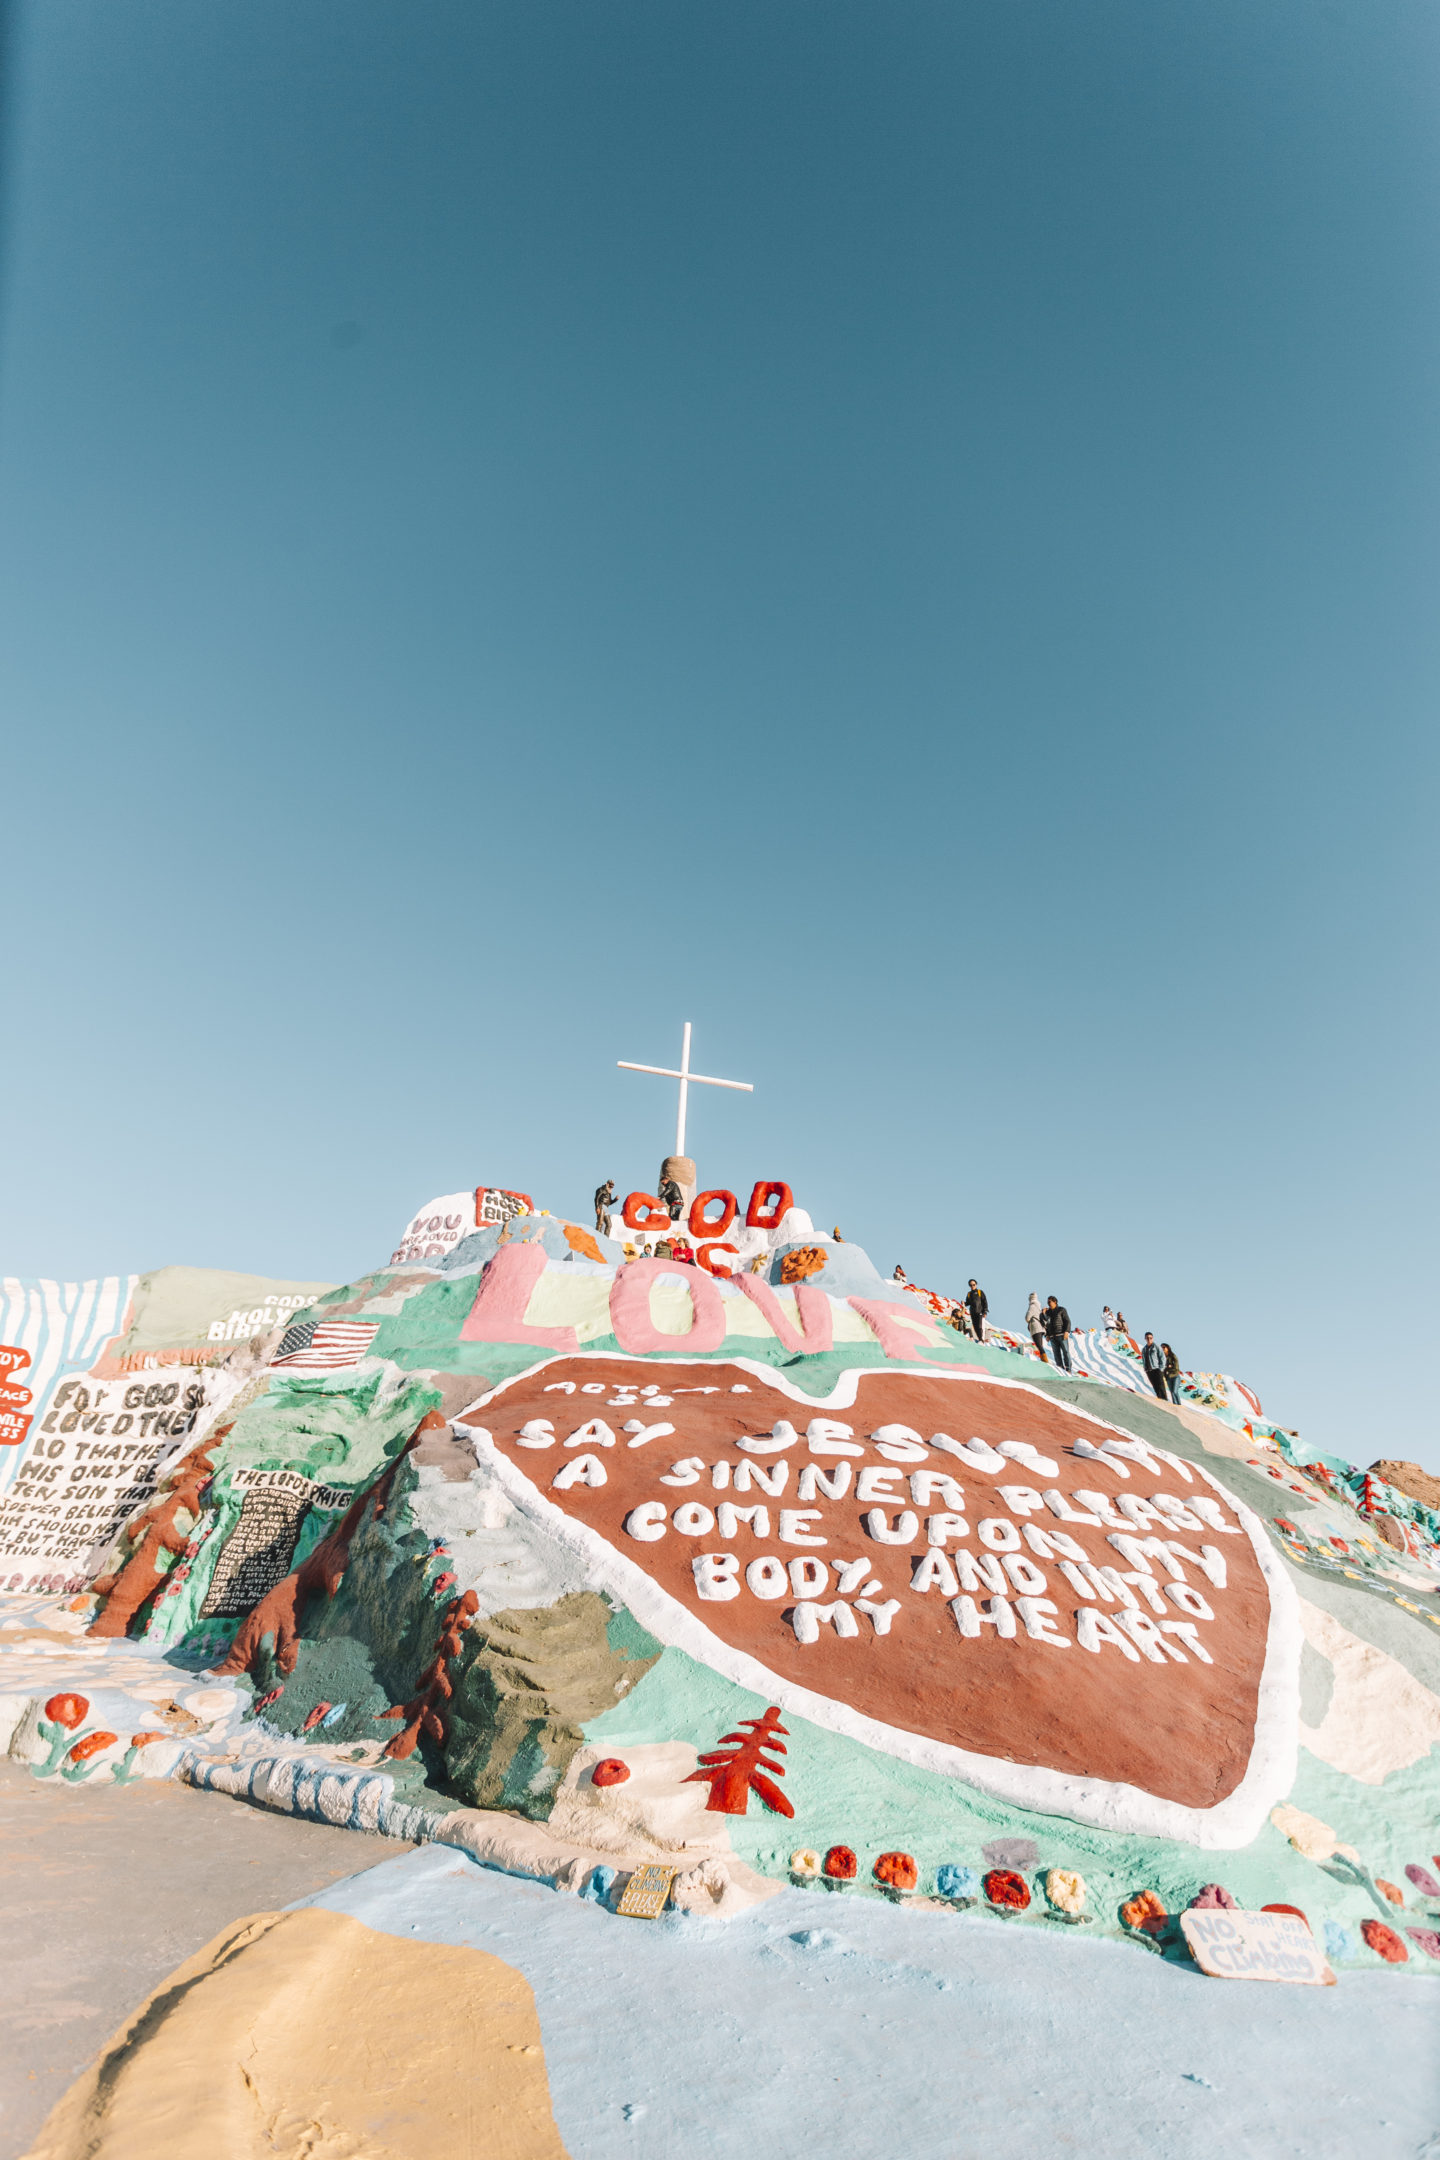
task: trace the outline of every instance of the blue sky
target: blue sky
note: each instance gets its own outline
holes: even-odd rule
[[[785,1176],[820,1221],[943,1289],[977,1273],[1012,1324],[1032,1286],[1088,1321],[1107,1298],[1197,1366],[1235,1371],[1282,1421],[1346,1455],[1440,1458],[1433,1399],[1437,454],[1437,25],[1421,4],[972,0],[637,0],[378,5],[369,0],[22,0],[14,15],[0,333],[0,695],[6,715],[5,1268],[67,1277],[177,1262],[340,1280],[376,1261],[430,1195],[485,1180],[579,1213],[600,1176],[648,1186],[667,1141],[671,1093],[614,1061],[672,1062],[687,1017],[701,1068],[755,1081],[756,1094],[697,1098],[691,1138],[706,1184]]]

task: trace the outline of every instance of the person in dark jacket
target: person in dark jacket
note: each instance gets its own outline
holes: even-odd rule
[[[1049,1298],[1043,1316],[1044,1331],[1051,1348],[1056,1365],[1068,1372],[1073,1371],[1068,1343],[1071,1326],[1069,1313],[1052,1294]]]
[[[1160,1400],[1167,1400],[1167,1393],[1164,1376],[1165,1358],[1163,1350],[1156,1343],[1152,1332],[1146,1331],[1141,1357],[1142,1363],[1155,1393]]]
[[[617,1196],[617,1188],[612,1177],[596,1189],[594,1197],[596,1232],[609,1237],[612,1233],[612,1208]]]
[[[677,1181],[672,1176],[661,1180],[658,1197],[666,1208],[672,1222],[678,1221],[684,1206],[684,1195]]]
[[[1180,1402],[1178,1387],[1181,1371],[1176,1354],[1168,1343],[1162,1343],[1161,1347],[1164,1357],[1163,1375],[1171,1402],[1178,1406]]]
[[[972,1331],[977,1341],[983,1344],[985,1337],[984,1323],[988,1310],[988,1301],[984,1292],[979,1287],[976,1279],[971,1278],[964,1303],[970,1317]]]

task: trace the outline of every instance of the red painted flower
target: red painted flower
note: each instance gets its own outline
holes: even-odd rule
[[[621,1784],[630,1778],[631,1773],[627,1764],[619,1758],[606,1758],[596,1764],[592,1772],[591,1781],[594,1786],[603,1788]]]
[[[835,1845],[828,1850],[824,1858],[823,1871],[826,1876],[835,1880],[854,1880],[857,1874],[858,1864],[856,1855],[852,1849],[842,1845]]]
[[[987,1898],[993,1905],[1016,1910],[1025,1910],[1031,1902],[1030,1890],[1023,1877],[1016,1870],[998,1869],[986,1874],[983,1879],[983,1887]]]
[[[1361,1933],[1368,1947],[1386,1961],[1397,1964],[1408,1961],[1408,1953],[1403,1943],[1393,1930],[1378,1920],[1368,1919],[1361,1923]]]
[[[1301,1919],[1309,1930],[1310,1925],[1308,1917],[1301,1909],[1289,1904],[1279,1903],[1266,1904],[1261,1909],[1268,1912],[1288,1914]]]
[[[84,1762],[105,1749],[116,1744],[118,1736],[111,1732],[96,1730],[86,1735],[70,1748],[67,1759],[77,1765]]]
[[[1440,1934],[1433,1930],[1411,1927],[1406,1931],[1412,1940],[1433,1959],[1440,1960]]]
[[[1375,1877],[1376,1888],[1394,1905],[1403,1906],[1405,1901],[1404,1894],[1395,1884],[1383,1878]]]
[[[454,1573],[450,1571],[445,1571],[430,1585],[432,1594],[437,1595],[442,1594],[455,1584],[457,1579]]]
[[[915,1888],[918,1878],[916,1862],[910,1854],[900,1851],[892,1851],[881,1854],[874,1863],[872,1872],[878,1881],[900,1891],[909,1891]]]
[[[138,1750],[148,1745],[166,1738],[167,1734],[163,1731],[152,1730],[131,1735],[130,1747]]]
[[[333,1706],[329,1701],[323,1701],[316,1704],[304,1720],[301,1728],[301,1732],[308,1732],[318,1726]]]
[[[74,1693],[60,1693],[50,1698],[45,1705],[45,1713],[47,1718],[67,1729],[75,1729],[89,1713],[89,1701],[84,1697]]]

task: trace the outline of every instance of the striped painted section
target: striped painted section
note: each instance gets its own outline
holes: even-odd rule
[[[211,1761],[191,1749],[180,1760],[176,1773],[181,1780],[201,1788],[241,1796],[274,1810],[342,1827],[416,1841],[427,1839],[439,1819],[432,1811],[395,1801],[392,1779],[373,1772],[344,1772],[327,1763],[317,1764],[297,1755],[265,1755],[239,1761]]]
[[[64,1372],[89,1369],[109,1339],[122,1331],[128,1306],[139,1279],[138,1275],[115,1275],[79,1283],[66,1283],[45,1279],[0,1278],[0,1343],[19,1346],[29,1352],[30,1364],[13,1375],[15,1382],[32,1390],[34,1415],[40,1416],[54,1381]],[[12,1483],[28,1448],[24,1445],[0,1450],[0,1493]]]
[[[1076,1371],[1142,1395],[1153,1394],[1150,1383],[1137,1356],[1124,1346],[1126,1339],[1097,1330],[1077,1330],[1072,1332],[1070,1346],[1072,1361]]]

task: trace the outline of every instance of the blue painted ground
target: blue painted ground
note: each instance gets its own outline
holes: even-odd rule
[[[758,2160],[765,2154],[847,2160],[1207,2160],[1440,2160],[1440,1985],[1404,1974],[1348,1974],[1324,1990],[1211,1980],[1122,1944],[1047,1935],[984,1917],[904,1912],[878,1900],[789,1890],[737,1921],[629,1921],[431,1845],[304,1901],[351,1914],[381,1932],[477,1947],[522,1969],[538,2001],[556,2121],[573,2160]]]

